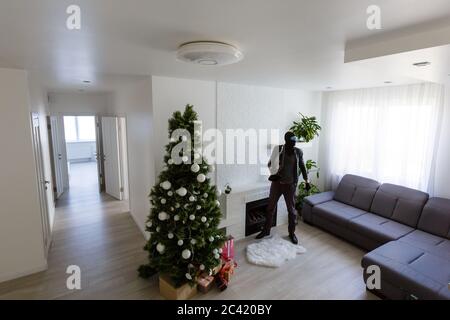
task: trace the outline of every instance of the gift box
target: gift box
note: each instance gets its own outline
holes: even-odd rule
[[[207,293],[211,288],[214,282],[214,278],[215,277],[204,274],[205,275],[200,275],[197,282],[198,282],[198,291],[202,292],[203,293]]]
[[[234,259],[235,255],[234,248],[234,238],[230,236],[225,242],[223,247],[222,250],[222,258],[224,262],[226,262]]]
[[[193,298],[197,293],[197,286],[192,286],[187,283],[179,287],[175,287],[169,277],[165,275],[161,275],[159,279],[160,294],[165,298],[169,300],[187,300]]]
[[[216,283],[218,287],[221,291],[224,291],[228,286],[232,276],[237,266],[236,262],[230,260],[225,263],[220,271],[216,277]]]

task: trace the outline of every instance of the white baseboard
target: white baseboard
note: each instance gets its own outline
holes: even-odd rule
[[[41,266],[27,270],[16,272],[8,273],[0,275],[0,283],[12,280],[30,275],[36,273],[44,271],[48,269],[48,266],[46,261],[45,264]]]

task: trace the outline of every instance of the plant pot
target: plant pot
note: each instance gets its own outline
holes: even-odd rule
[[[194,297],[197,293],[197,286],[192,286],[188,283],[176,288],[173,284],[169,277],[164,275],[160,275],[159,279],[159,283],[160,293],[165,299],[170,300],[188,300]]]

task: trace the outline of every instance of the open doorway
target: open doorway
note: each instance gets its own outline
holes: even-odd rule
[[[69,189],[71,194],[75,196],[95,196],[100,194],[101,190],[99,177],[97,145],[96,118],[93,116],[63,116],[64,126],[64,135],[66,144],[67,160],[67,166],[69,182]]]
[[[93,204],[108,201],[120,201],[126,204],[129,197],[128,186],[128,172],[126,126],[126,119],[122,117],[104,117],[89,115],[65,115],[50,117],[50,134],[52,149],[53,166],[56,206],[65,207],[76,204]]]

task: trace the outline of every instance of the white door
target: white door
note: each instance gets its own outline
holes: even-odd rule
[[[33,137],[33,148],[36,165],[38,185],[38,190],[40,205],[41,217],[43,233],[43,241],[46,255],[50,246],[51,239],[51,235],[49,217],[48,203],[46,193],[50,181],[45,178],[43,162],[43,157],[41,144],[41,140],[39,120],[39,115],[32,113]]]
[[[118,200],[122,200],[122,188],[120,164],[119,145],[119,125],[117,117],[102,117],[102,137],[104,169],[105,192]]]
[[[52,116],[50,119],[51,125],[50,127],[52,139],[52,144],[54,164],[55,179],[56,199],[57,199],[63,194],[64,190],[64,166],[63,147],[63,143],[64,137],[61,137],[61,133],[60,126],[60,122],[56,116]]]

